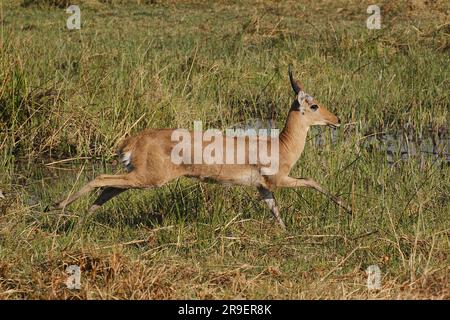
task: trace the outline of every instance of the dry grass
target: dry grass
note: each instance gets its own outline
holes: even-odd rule
[[[365,27],[367,2],[329,1],[252,2],[148,1],[81,1],[82,30],[70,32],[64,28],[67,15],[59,6],[65,1],[9,1],[2,2],[0,62],[0,190],[6,197],[0,199],[0,299],[214,299],[247,298],[258,299],[449,299],[450,246],[448,145],[449,71],[448,64],[449,5],[444,1],[381,1],[383,30],[369,32]],[[210,127],[225,128],[254,119],[273,120],[281,127],[292,96],[285,75],[288,63],[293,63],[308,91],[335,112],[348,124],[334,136],[327,130],[314,130],[293,176],[311,176],[352,204],[355,214],[351,218],[317,193],[307,190],[282,190],[277,193],[288,229],[284,234],[274,225],[253,189],[220,187],[181,180],[155,191],[131,191],[110,202],[97,214],[86,213],[91,198],[82,200],[61,213],[46,213],[43,208],[100,173],[120,170],[113,163],[114,147],[123,136],[147,127],[191,127],[194,120],[202,120]],[[382,143],[368,138],[382,132],[401,136],[412,144],[426,139],[444,142],[439,155],[420,154],[404,159],[398,151],[390,164]],[[66,266],[78,265],[82,270],[80,291],[66,289]],[[382,269],[381,289],[368,291],[366,268],[375,263]]]

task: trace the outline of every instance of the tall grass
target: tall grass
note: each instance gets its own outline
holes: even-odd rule
[[[0,298],[433,298],[449,298],[449,168],[445,158],[424,154],[389,163],[384,148],[368,148],[368,136],[382,132],[409,136],[418,141],[425,136],[447,140],[449,99],[448,30],[445,13],[448,7],[442,0],[430,5],[420,2],[382,2],[383,29],[367,31],[365,24],[367,3],[327,2],[181,2],[132,2],[86,1],[81,2],[82,28],[78,32],[65,29],[66,12],[49,2],[23,6],[23,1],[8,1],[3,4],[0,87],[0,188],[7,197],[0,200]],[[314,129],[292,176],[312,177],[347,200],[355,210],[351,218],[319,194],[309,190],[281,190],[276,193],[289,232],[281,233],[252,188],[227,188],[181,180],[154,191],[130,191],[111,201],[97,214],[86,213],[92,197],[83,198],[61,214],[43,212],[45,207],[100,173],[118,171],[113,159],[116,144],[125,136],[145,128],[192,127],[194,120],[202,120],[206,126],[223,129],[255,119],[272,120],[281,128],[292,98],[286,74],[290,62],[307,90],[347,123],[334,137],[330,129]],[[64,286],[66,266],[76,264],[82,268],[82,290],[72,292]],[[365,269],[374,263],[380,266],[383,275],[381,290],[367,291]]]

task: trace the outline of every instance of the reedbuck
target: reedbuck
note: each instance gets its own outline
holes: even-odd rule
[[[239,152],[245,152],[245,162],[240,164],[209,164],[175,163],[171,157],[175,143],[171,135],[178,129],[151,129],[145,130],[123,141],[118,150],[120,160],[125,166],[127,173],[114,175],[101,175],[64,200],[54,205],[54,209],[62,209],[80,197],[97,188],[104,188],[89,210],[94,211],[110,199],[129,189],[141,189],[159,187],[173,180],[182,176],[199,179],[203,181],[213,181],[225,184],[255,186],[270,209],[274,217],[281,227],[285,227],[272,191],[278,187],[287,187],[291,188],[304,187],[312,188],[327,196],[340,206],[351,213],[351,209],[343,201],[328,192],[312,179],[290,177],[289,173],[304,150],[307,133],[310,127],[314,125],[327,125],[335,128],[340,125],[340,120],[303,90],[293,78],[291,68],[289,68],[289,76],[291,85],[295,93],[295,99],[290,108],[284,128],[278,137],[255,137],[256,140],[265,139],[268,144],[273,144],[276,138],[279,146],[277,157],[277,171],[268,173],[266,167],[260,163],[252,163],[248,161],[251,151],[246,150],[239,150],[248,146],[250,138],[247,137],[244,144],[231,144],[235,155]],[[235,137],[225,137],[225,140],[238,139]],[[227,152],[229,147],[224,141],[224,147]]]

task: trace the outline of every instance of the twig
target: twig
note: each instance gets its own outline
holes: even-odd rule
[[[128,245],[141,243],[146,242],[149,240],[147,239],[142,239],[138,240],[135,240],[127,242],[121,243],[116,244],[102,247],[99,249],[103,249],[112,248],[118,246],[124,246]]]
[[[364,248],[360,246],[359,246],[355,248],[342,260],[331,270],[323,277],[319,280],[322,281],[323,281],[327,278],[334,272],[343,264],[353,255],[353,253],[360,249]]]
[[[49,166],[60,163],[69,162],[75,160],[85,160],[92,159],[92,157],[77,157],[73,158],[64,159],[56,161],[55,161],[48,163],[44,164],[45,166]]]

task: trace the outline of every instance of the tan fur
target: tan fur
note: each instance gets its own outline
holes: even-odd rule
[[[310,179],[297,179],[288,176],[290,172],[304,150],[308,129],[313,125],[326,125],[339,126],[339,119],[315,100],[306,101],[301,99],[302,91],[297,96],[289,111],[285,125],[279,137],[279,171],[273,175],[265,175],[262,164],[249,164],[247,154],[245,164],[211,164],[174,164],[171,160],[171,152],[177,142],[171,141],[171,136],[174,129],[148,129],[124,140],[118,150],[119,156],[131,153],[131,168],[129,173],[118,175],[101,175],[86,185],[78,192],[55,205],[60,210],[86,193],[96,188],[105,188],[90,209],[94,211],[111,198],[130,188],[148,188],[159,187],[175,179],[182,177],[196,178],[202,181],[214,181],[225,184],[254,186],[258,188],[262,198],[268,205],[279,224],[284,227],[272,191],[278,187],[309,187],[329,196],[335,202],[349,211],[352,211],[341,200],[325,191],[318,183]],[[291,82],[296,92],[301,87],[291,78]],[[271,137],[252,137],[247,139],[246,145],[248,145],[248,139],[269,139],[269,144]],[[319,107],[315,112],[310,108],[315,104]],[[231,136],[226,139],[237,139]],[[237,142],[233,146],[237,148]],[[225,141],[224,148],[226,154]]]

